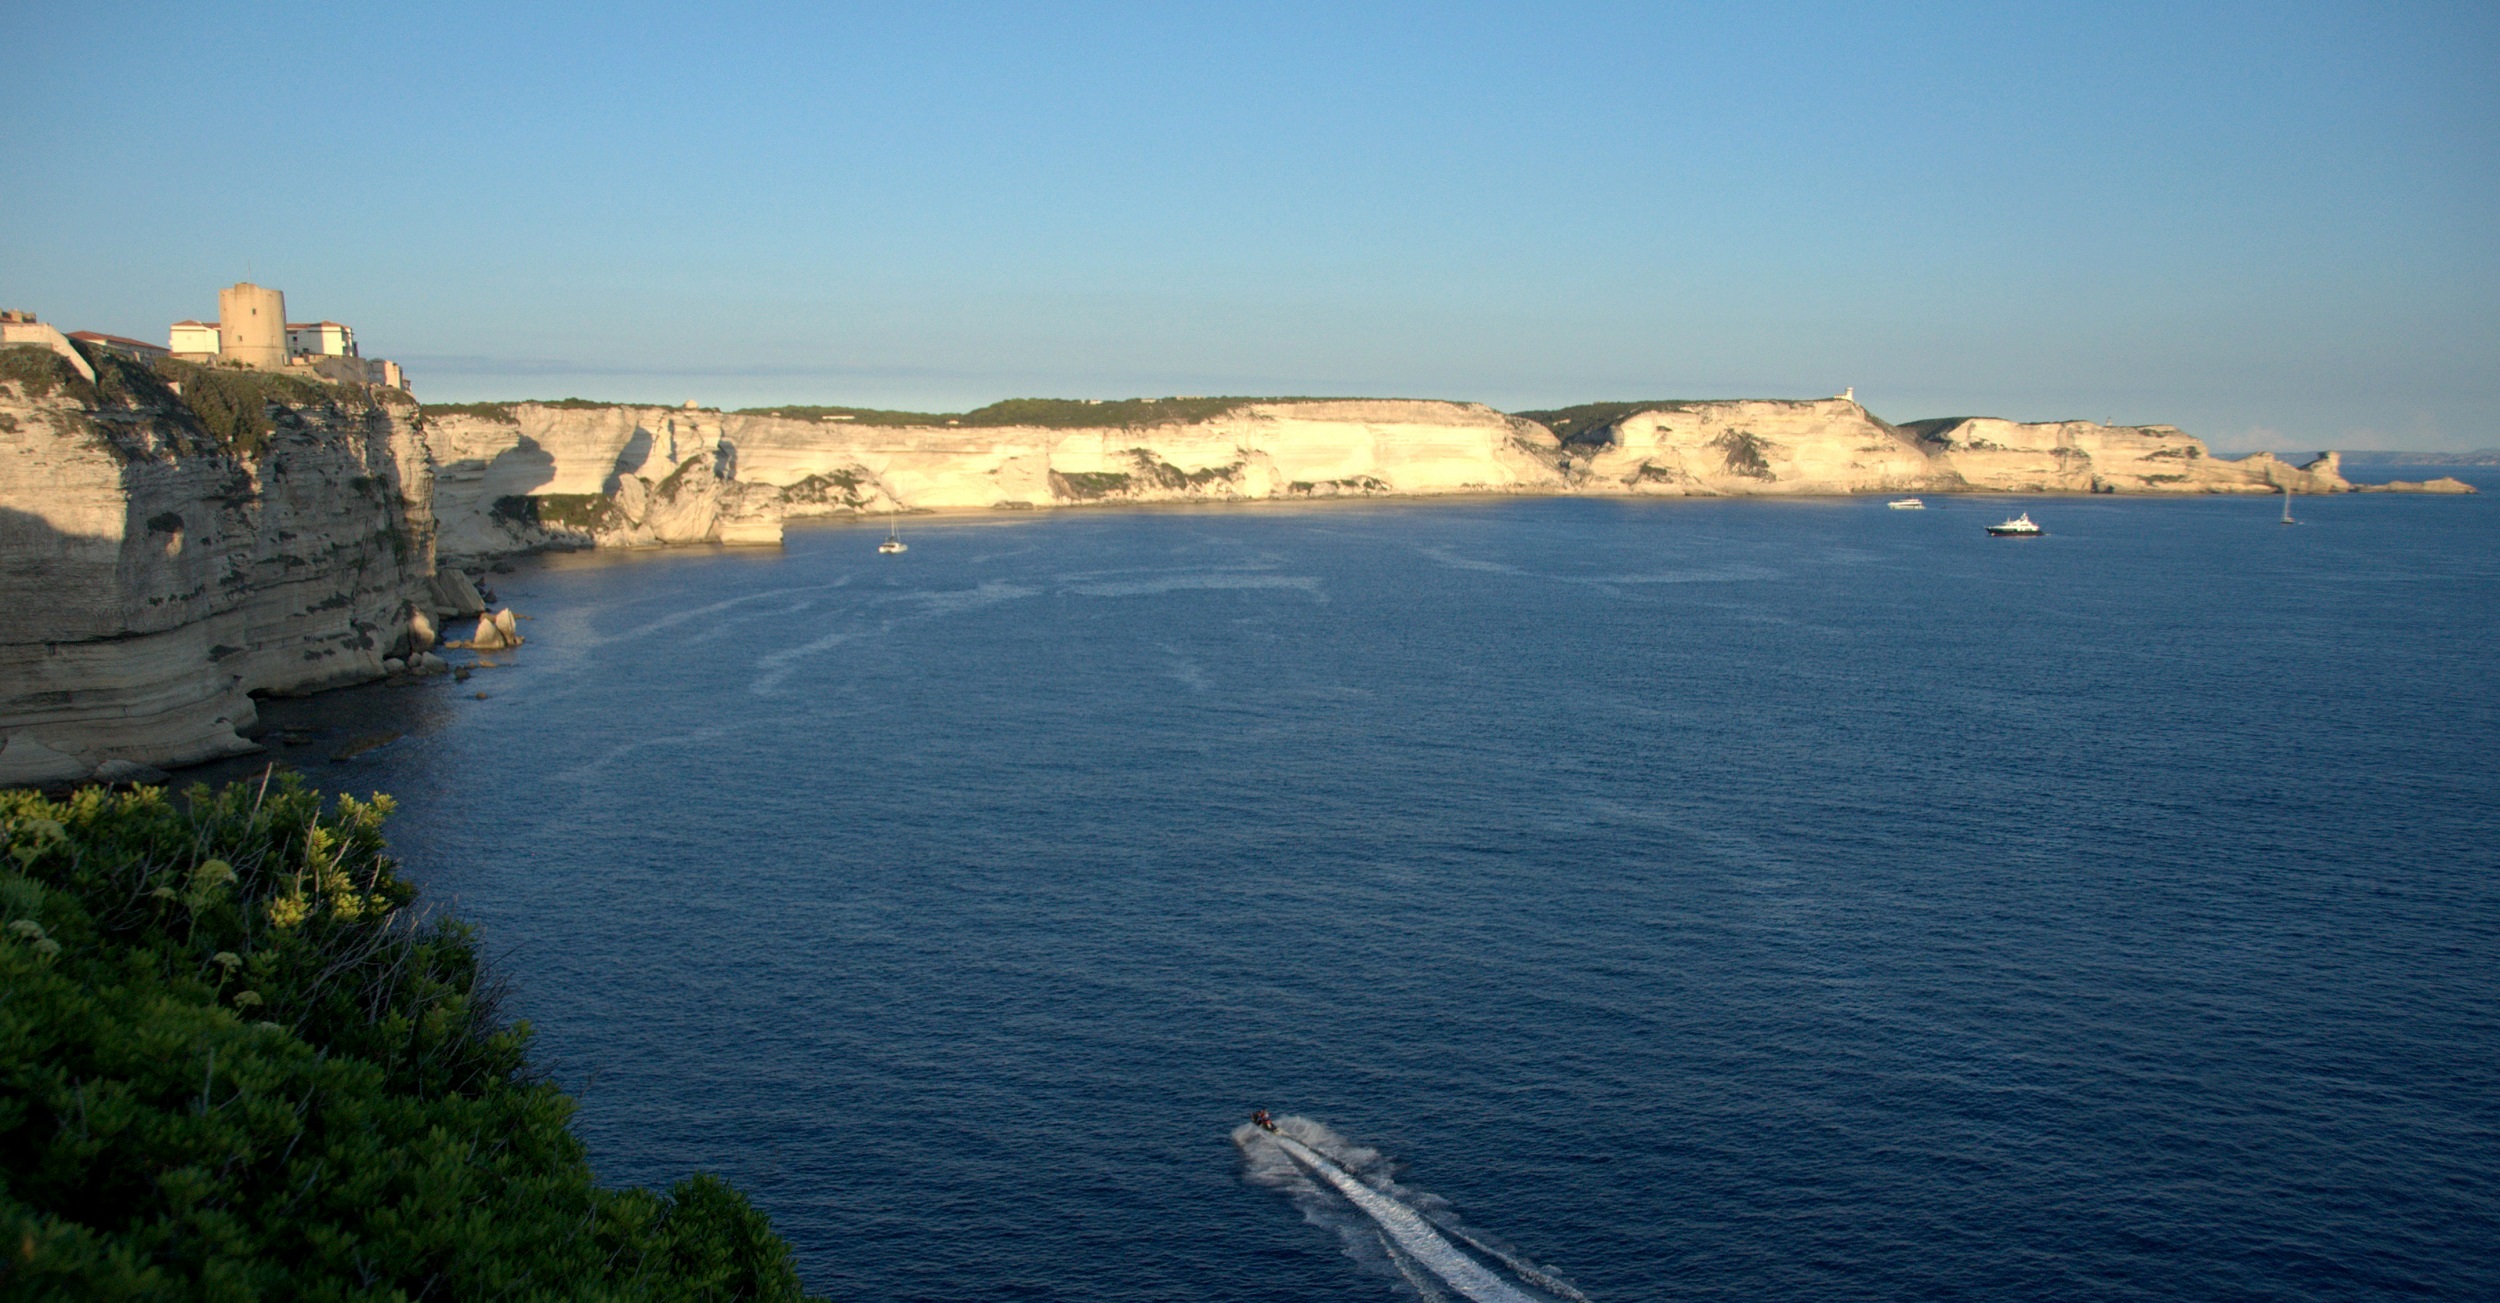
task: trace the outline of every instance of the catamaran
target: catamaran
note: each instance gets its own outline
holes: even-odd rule
[[[908,550],[907,545],[900,540],[898,530],[892,512],[889,512],[889,535],[876,549],[882,554],[899,554]]]

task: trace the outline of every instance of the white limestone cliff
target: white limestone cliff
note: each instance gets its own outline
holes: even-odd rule
[[[1912,438],[1871,416],[1854,401],[1839,398],[1805,402],[1750,400],[1649,406],[1627,413],[1608,426],[1574,436],[1586,459],[1573,484],[1581,492],[1685,495],[1830,494],[1948,490],[1967,486]]]
[[[188,406],[143,366],[97,356],[93,384],[34,350],[10,349],[0,373],[0,785],[70,781],[116,770],[114,764],[178,765],[254,749],[238,732],[255,721],[251,692],[299,693],[380,676],[382,657],[404,645],[412,603],[432,569],[430,479],[413,403],[363,390],[292,382],[285,392],[321,401],[260,406],[247,448],[208,433]]]
[[[2265,454],[2235,460],[2213,457],[2201,442],[2171,427],[1959,418],[1893,427],[1848,398],[1616,405],[1604,421],[1564,439],[1540,423],[1472,404],[1394,400],[1245,400],[1187,420],[1073,426],[906,424],[651,407],[520,404],[430,416],[444,554],[476,558],[542,547],[775,542],[785,519],[837,514],[1451,493],[1730,495],[1984,491],[2101,493],[2334,492],[2350,490],[2332,453],[2297,468]]]
[[[542,546],[776,542],[784,519],[835,514],[1355,495],[1551,491],[1561,488],[1559,441],[1543,427],[1477,405],[1422,401],[1247,402],[1202,421],[1095,427],[884,425],[678,409],[521,404],[491,413],[447,412],[429,417],[429,436],[437,454],[437,514],[446,556],[478,557]]]
[[[1891,426],[1848,398],[1605,405],[1554,416],[1555,427],[1474,404],[1397,400],[1187,400],[1125,405],[1019,404],[1023,424],[918,423],[584,403],[474,405],[419,413],[401,392],[244,373],[191,371],[187,396],[128,359],[0,347],[0,784],[64,781],[193,762],[249,748],[253,693],[294,693],[380,677],[386,657],[413,671],[442,632],[488,613],[469,578],[434,557],[481,560],[546,548],[778,543],[786,519],[845,514],[1433,494],[1739,495],[1983,491],[2101,493],[2337,492],[2355,489],[2331,453],[2298,467],[2266,455],[2224,460],[2173,427],[1959,418]],[[518,640],[517,628],[485,618],[473,640]],[[2452,480],[2387,490],[2472,492]]]
[[[2082,492],[2269,493],[2286,487],[2301,493],[2343,492],[2353,487],[2340,473],[2340,457],[2331,451],[2297,468],[2265,452],[2239,459],[2217,459],[2197,440],[2170,426],[2112,426],[2080,421],[2023,424],[1992,418],[1959,418],[1917,423],[1910,428],[1971,487],[2014,492]]]

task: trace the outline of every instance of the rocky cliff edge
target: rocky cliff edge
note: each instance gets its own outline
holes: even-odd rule
[[[1891,426],[1848,398],[1616,404],[1512,416],[1473,404],[1385,400],[1176,400],[1127,404],[1021,403],[1056,420],[944,423],[846,411],[742,413],[565,402],[429,409],[428,434],[439,459],[435,505],[445,556],[462,560],[546,547],[775,542],[786,519],[835,514],[1071,507],[1103,504],[1471,493],[1723,495],[1931,492],[2205,493],[2349,491],[2333,453],[2297,466],[2266,454],[2226,460],[2175,427],[1954,418]],[[1087,407],[1130,419],[1086,423]]]
[[[403,393],[250,372],[141,363],[94,353],[92,382],[48,351],[0,348],[0,786],[131,776],[142,766],[187,764],[255,748],[239,734],[255,721],[252,692],[301,692],[379,677],[382,658],[402,642],[433,572],[430,472],[413,402]]]

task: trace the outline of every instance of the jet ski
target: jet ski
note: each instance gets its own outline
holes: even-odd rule
[[[1268,1111],[1262,1107],[1253,1111],[1250,1119],[1254,1124],[1271,1133],[1275,1132],[1279,1129]]]

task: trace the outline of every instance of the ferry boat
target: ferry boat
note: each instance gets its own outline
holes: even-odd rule
[[[2013,519],[1987,527],[1987,534],[1998,537],[2034,537],[2042,535],[2046,532],[2041,526],[2030,520],[2026,512]]]
[[[1888,508],[1895,510],[1922,510],[1926,508],[1922,500],[1916,497],[1909,497],[1888,502]]]

